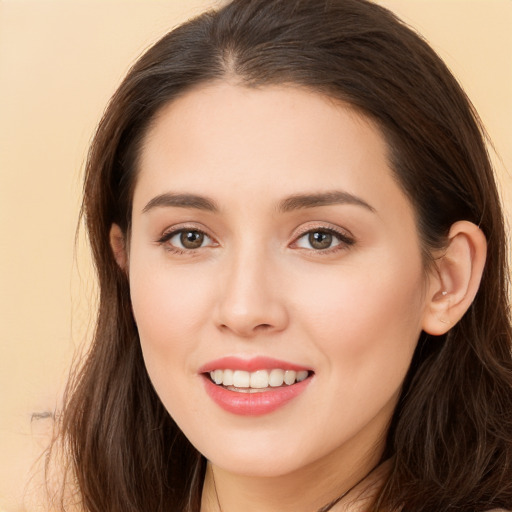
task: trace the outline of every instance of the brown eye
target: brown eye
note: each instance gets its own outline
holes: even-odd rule
[[[165,234],[158,240],[158,243],[164,245],[168,251],[191,251],[209,246],[216,246],[215,242],[205,233],[196,229],[179,229]]]
[[[330,228],[317,228],[303,233],[294,243],[293,246],[315,252],[323,253],[327,253],[331,250],[341,249],[350,247],[355,243],[354,239],[346,234]]]
[[[320,250],[324,250],[330,248],[332,244],[333,240],[333,236],[331,233],[323,231],[316,231],[308,233],[308,239],[310,246],[314,249]]]
[[[189,230],[191,231],[182,231],[179,238],[181,244],[183,248],[190,249],[195,249],[201,247],[204,241],[205,237],[204,233],[197,231]]]

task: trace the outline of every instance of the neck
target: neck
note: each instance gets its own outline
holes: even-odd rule
[[[258,477],[232,474],[208,462],[203,491],[201,512],[230,512],[242,510],[250,512],[317,512],[341,496],[344,497],[329,510],[339,512],[361,512],[368,507],[385,477],[388,464],[382,464],[376,469],[380,456],[371,457],[357,465],[334,468],[323,460],[321,468],[313,464],[294,473],[275,477]]]

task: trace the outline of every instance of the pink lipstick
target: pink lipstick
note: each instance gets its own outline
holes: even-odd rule
[[[239,415],[252,416],[268,414],[283,406],[291,400],[299,396],[309,385],[313,372],[307,367],[284,361],[265,357],[259,357],[248,359],[244,359],[237,357],[225,357],[208,363],[199,369],[204,382],[206,392],[215,403],[228,412]]]

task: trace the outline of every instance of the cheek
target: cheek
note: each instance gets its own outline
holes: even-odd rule
[[[200,275],[190,276],[186,272],[169,268],[165,265],[138,265],[132,264],[130,270],[130,283],[132,306],[148,371],[153,380],[153,372],[160,368],[164,372],[174,366],[179,366],[182,371],[185,355],[194,351],[205,316],[207,290],[202,285],[205,281]]]
[[[379,416],[384,425],[389,421],[398,399],[402,384],[409,367],[421,331],[422,293],[422,274],[414,268],[408,269],[403,267],[399,270],[384,272],[375,267],[375,272],[358,272],[355,267],[336,283],[333,279],[315,279],[316,294],[312,288],[304,294],[303,311],[309,311],[309,315],[303,315],[302,329],[322,355],[319,366],[322,370],[322,388],[327,391],[322,395],[328,404],[329,416],[338,434],[332,434],[334,438],[349,437],[372,423]],[[319,285],[325,292],[319,301]]]
[[[313,283],[304,283],[302,294],[295,292],[294,297],[301,297],[302,301],[296,307],[307,313],[302,315],[304,329],[317,346],[330,360],[334,371],[334,362],[343,368],[343,374],[354,376],[358,373],[392,371],[405,374],[421,331],[421,324],[423,313],[423,280],[420,260],[410,264],[397,260],[395,264],[381,256],[372,264],[343,268],[338,279],[328,274],[317,274]]]
[[[195,374],[192,364],[198,345],[201,318],[205,315],[197,313],[203,308],[201,302],[204,297],[204,291],[197,286],[197,281],[183,278],[177,273],[164,269],[158,272],[158,266],[151,268],[139,268],[131,274],[130,282],[133,312],[137,325],[145,365],[150,379],[160,399],[166,408],[181,425],[183,418],[193,418],[201,414],[198,401],[191,395]],[[182,427],[187,430],[186,420]]]

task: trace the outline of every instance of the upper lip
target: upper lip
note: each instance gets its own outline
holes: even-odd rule
[[[200,373],[208,373],[215,370],[220,369],[242,370],[250,372],[266,369],[276,369],[300,371],[311,371],[311,368],[290,362],[268,357],[261,356],[249,358],[247,359],[236,356],[227,356],[209,362],[200,367],[198,371]]]

